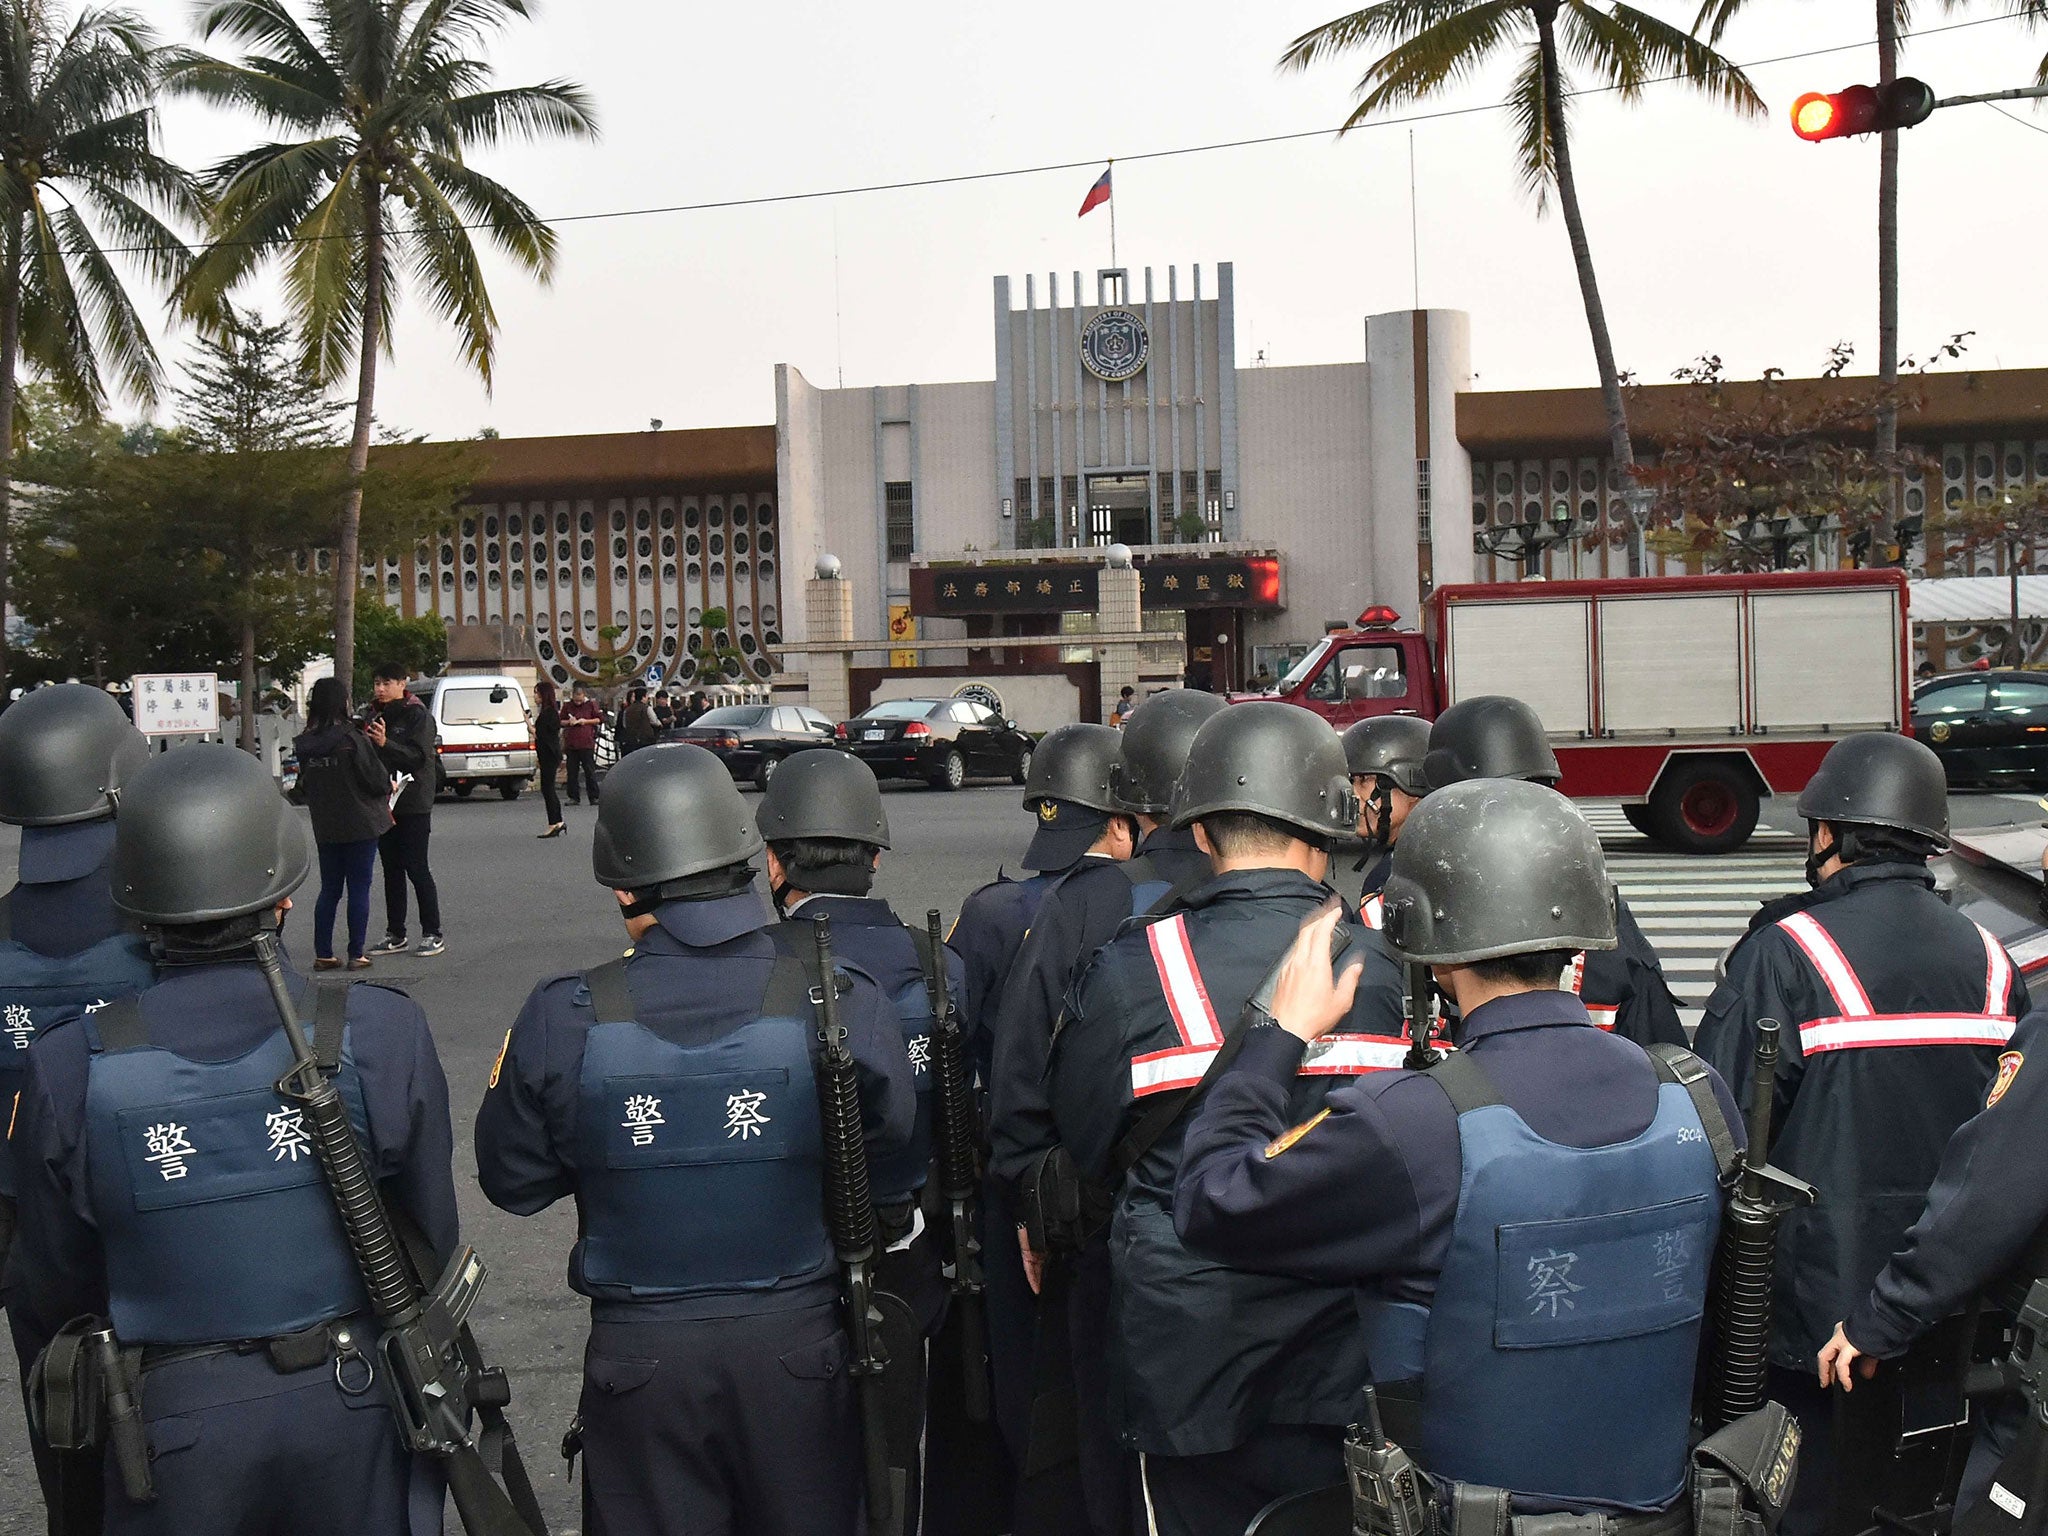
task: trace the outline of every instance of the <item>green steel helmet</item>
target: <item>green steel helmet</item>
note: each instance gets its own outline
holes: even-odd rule
[[[1808,821],[1890,828],[1920,836],[1944,848],[1949,836],[1947,785],[1941,760],[1929,747],[1910,737],[1890,732],[1866,732],[1845,737],[1830,749],[1797,801],[1797,813]]]
[[[0,715],[0,821],[27,827],[46,827],[111,817],[124,786],[151,757],[147,740],[134,729],[120,705],[101,689],[81,684],[66,684],[29,691]]]
[[[148,759],[123,792],[112,861],[112,892],[116,907],[144,924],[155,926],[207,923],[260,912],[274,906],[306,880],[310,865],[309,839],[268,772],[253,756],[223,745],[191,744]]]
[[[1120,755],[1112,773],[1112,790],[1119,810],[1161,818],[1169,810],[1176,783],[1197,731],[1210,717],[1230,706],[1217,695],[1182,687],[1153,694],[1142,701],[1124,723]]]
[[[1383,715],[1361,720],[1346,729],[1342,737],[1349,772],[1353,776],[1383,777],[1407,794],[1418,798],[1428,793],[1429,786],[1423,769],[1432,733],[1430,725],[1413,715]]]
[[[599,884],[612,889],[641,890],[697,874],[745,863],[762,850],[763,842],[725,765],[707,750],[685,742],[647,747],[626,756],[606,776],[593,843],[593,872]]]
[[[875,775],[864,763],[842,752],[825,747],[797,752],[775,770],[756,810],[756,824],[763,840],[770,843],[799,838],[824,838],[856,841],[884,849],[890,846],[889,826]]]
[[[1519,953],[1615,948],[1616,900],[1597,835],[1570,800],[1546,786],[1510,779],[1474,779],[1430,794],[1409,817],[1395,848],[1383,896],[1386,939],[1402,960],[1456,965]]]
[[[1360,807],[1350,782],[1343,746],[1335,730],[1317,714],[1295,705],[1272,700],[1237,704],[1211,717],[1197,732],[1178,782],[1172,808],[1172,825],[1182,828],[1217,812],[1240,811],[1258,814],[1297,829],[1306,839],[1321,844],[1354,837]]]
[[[1111,788],[1113,770],[1121,748],[1121,732],[1105,725],[1084,722],[1061,726],[1046,734],[1037,744],[1032,757],[1023,798],[1024,808],[1035,810],[1048,798],[1104,812],[1119,810]]]
[[[1428,787],[1433,790],[1475,778],[1509,778],[1554,785],[1563,775],[1538,715],[1526,702],[1508,696],[1484,695],[1459,701],[1441,713],[1431,729],[1424,766]]]

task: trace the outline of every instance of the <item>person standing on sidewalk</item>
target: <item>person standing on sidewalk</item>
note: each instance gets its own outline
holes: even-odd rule
[[[538,710],[534,719],[534,725],[540,786],[547,818],[547,829],[537,836],[544,839],[563,835],[566,830],[556,781],[563,759],[563,735],[562,716],[556,688],[552,681],[543,678],[537,685]]]
[[[373,955],[394,955],[407,950],[407,881],[418,899],[421,939],[413,953],[423,957],[437,956],[446,950],[437,890],[429,865],[431,817],[437,786],[436,731],[431,712],[406,689],[406,668],[399,663],[385,663],[373,673],[373,711],[366,730],[395,781],[400,773],[412,775],[393,806],[394,826],[380,838],[379,851],[383,871],[387,921],[387,936],[368,951]]]
[[[579,682],[574,685],[571,699],[561,710],[563,744],[568,766],[567,786],[569,804],[580,804],[579,775],[592,805],[598,804],[599,792],[595,761],[598,734],[603,718],[602,708],[590,694],[586,684]]]
[[[320,889],[314,912],[315,969],[332,970],[342,965],[333,948],[335,918],[346,890],[347,962],[351,968],[367,968],[372,877],[380,838],[392,828],[394,819],[388,808],[392,780],[369,733],[352,718],[347,693],[339,678],[316,680],[309,696],[307,729],[294,740],[293,750],[300,769],[295,797],[310,810],[320,869]]]

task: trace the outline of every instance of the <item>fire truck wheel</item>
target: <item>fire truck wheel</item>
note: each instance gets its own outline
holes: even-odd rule
[[[1680,760],[1672,764],[1662,778],[1647,809],[1658,840],[1679,851],[1700,854],[1726,853],[1741,847],[1753,834],[1760,808],[1757,792],[1742,766],[1711,758],[1694,761]]]

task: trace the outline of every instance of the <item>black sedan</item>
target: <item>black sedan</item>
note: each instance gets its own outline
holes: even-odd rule
[[[671,729],[660,738],[664,742],[685,742],[705,748],[721,759],[736,780],[749,781],[765,790],[778,765],[793,752],[835,745],[834,723],[815,710],[799,706],[736,705],[712,708],[688,726]]]
[[[1921,683],[1915,691],[1912,715],[1913,734],[1938,753],[1951,783],[2027,789],[2048,788],[2048,673],[2007,670],[1989,670],[1943,676]]]
[[[893,700],[876,704],[837,728],[838,742],[872,769],[878,778],[922,778],[936,789],[957,790],[969,777],[1006,777],[1021,786],[1029,774],[1034,738],[983,706],[964,698]]]

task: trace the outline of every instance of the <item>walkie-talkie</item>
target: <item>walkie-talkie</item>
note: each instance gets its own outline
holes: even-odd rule
[[[1421,1479],[1407,1452],[1384,1437],[1375,1389],[1368,1384],[1363,1390],[1365,1412],[1363,1422],[1351,1427],[1345,1445],[1346,1471],[1352,1494],[1354,1536],[1423,1536],[1428,1528],[1428,1516]]]

